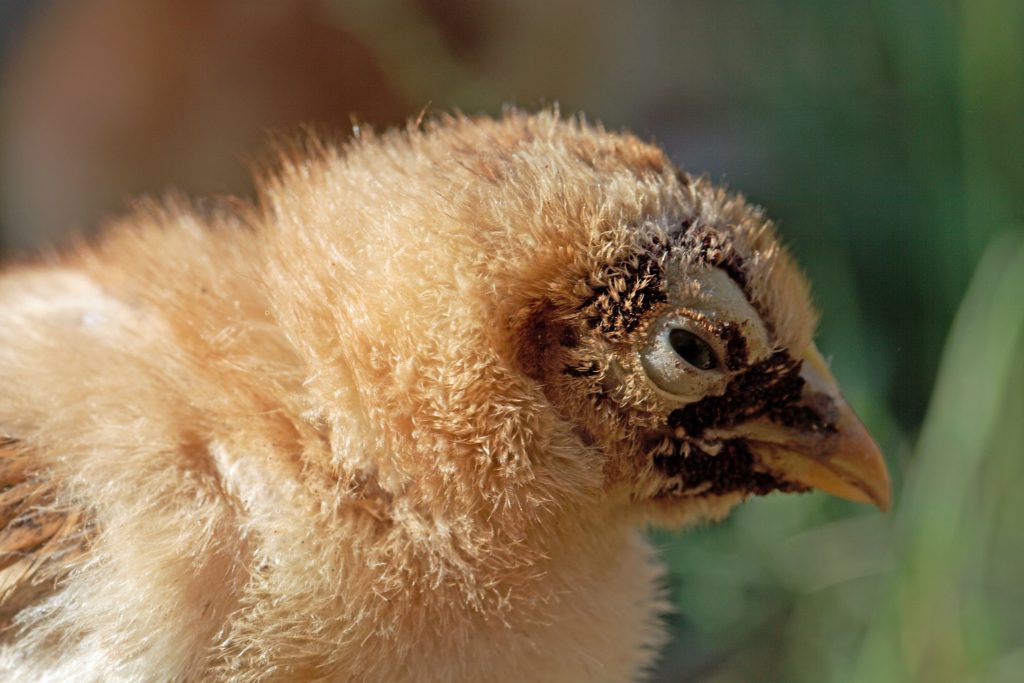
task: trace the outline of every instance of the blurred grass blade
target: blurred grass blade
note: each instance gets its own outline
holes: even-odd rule
[[[1004,408],[1021,391],[1024,350],[1024,245],[1017,236],[1004,235],[990,244],[956,317],[943,358],[937,383],[895,520],[898,568],[888,581],[850,680],[877,683],[888,681],[962,681],[980,675],[1008,650],[1000,652],[998,626],[992,639],[970,634],[969,623],[986,621],[973,612],[979,593],[997,604],[1000,597],[985,594],[986,560],[1016,541],[999,535],[991,511],[1000,505],[999,497],[1013,498],[1024,484],[1019,465],[1021,450],[1019,440],[1004,437],[1022,421]],[[986,482],[986,471],[1006,472],[1017,481]],[[1014,556],[1017,575],[1024,573],[1024,556]],[[1015,647],[1023,645],[1017,632]]]

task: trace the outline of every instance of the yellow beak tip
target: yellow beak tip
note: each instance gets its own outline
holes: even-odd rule
[[[795,437],[787,443],[758,443],[756,449],[761,465],[781,478],[798,485],[819,490],[841,498],[857,502],[876,505],[883,513],[891,507],[891,488],[889,474],[883,457],[877,445],[850,409],[843,404],[835,432],[823,438],[819,434],[812,438]]]
[[[876,443],[848,404],[842,397],[825,361],[813,345],[804,358],[802,376],[806,382],[805,399],[815,397],[820,401],[831,403],[835,411],[833,427],[827,430],[803,430],[773,423],[757,422],[746,425],[746,436],[758,459],[759,467],[780,479],[802,487],[817,489],[847,500],[875,505],[884,512],[891,507],[891,484],[884,458]]]

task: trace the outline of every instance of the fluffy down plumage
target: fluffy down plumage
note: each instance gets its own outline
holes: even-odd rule
[[[804,282],[758,209],[674,167],[656,146],[555,115],[512,113],[498,120],[447,117],[380,136],[366,135],[343,148],[308,141],[293,148],[261,182],[258,202],[192,206],[180,199],[142,207],[109,227],[102,238],[45,262],[11,266],[0,279],[0,579],[0,676],[17,681],[628,681],[642,678],[663,639],[658,562],[637,529],[646,522],[674,525],[720,517],[749,494],[814,487],[884,503],[887,490],[877,451],[844,404],[811,341],[814,318]],[[663,359],[666,334],[680,325],[702,339],[685,348],[711,369]]]

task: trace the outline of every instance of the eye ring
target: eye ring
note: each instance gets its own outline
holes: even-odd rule
[[[699,336],[684,328],[674,327],[669,331],[668,340],[674,352],[683,360],[696,369],[704,371],[717,369],[720,365],[718,358],[711,345]]]

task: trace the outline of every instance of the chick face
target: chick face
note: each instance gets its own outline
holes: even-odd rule
[[[648,508],[658,519],[716,517],[749,495],[817,488],[853,500],[888,506],[888,478],[880,453],[841,395],[820,353],[811,341],[792,345],[782,344],[773,320],[746,288],[745,262],[734,255],[715,264],[699,246],[715,230],[689,227],[705,237],[695,238],[684,227],[664,241],[654,240],[628,261],[602,274],[608,281],[579,303],[581,316],[566,320],[555,345],[544,350],[556,360],[545,364],[546,392],[576,425],[583,441],[609,456],[608,479],[628,485],[631,500]]]
[[[772,226],[759,209],[701,179],[694,179],[667,163],[642,179],[643,190],[624,209],[603,211],[624,224],[621,250],[589,254],[595,269],[570,271],[551,289],[563,293],[535,306],[527,324],[526,364],[556,409],[573,424],[583,443],[606,459],[605,480],[654,521],[669,524],[721,517],[738,502],[752,495],[818,489],[852,500],[889,506],[889,478],[880,452],[842,396],[812,337],[816,314],[810,303],[806,281],[779,243]],[[607,237],[616,227],[591,231]]]

